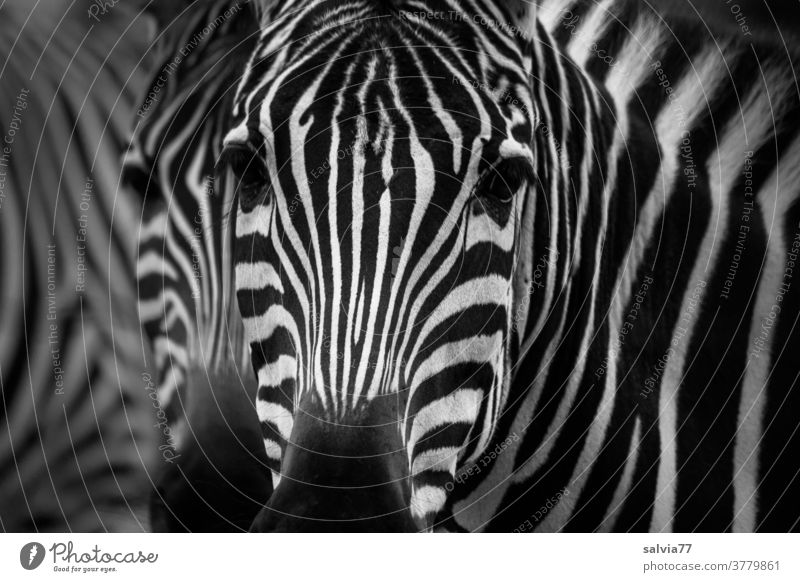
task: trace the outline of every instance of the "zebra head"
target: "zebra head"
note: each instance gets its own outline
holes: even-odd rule
[[[485,0],[391,3],[386,0],[317,1],[265,3],[261,38],[239,85],[232,125],[226,137],[220,174],[237,188],[235,272],[238,301],[258,383],[257,408],[276,491],[254,526],[258,529],[416,529],[433,527],[447,503],[457,469],[482,455],[498,420],[508,388],[517,242],[524,203],[534,180],[528,44],[508,3]]]

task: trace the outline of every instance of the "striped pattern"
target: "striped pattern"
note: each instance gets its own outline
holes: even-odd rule
[[[143,531],[148,468],[153,466],[156,443],[152,408],[144,390],[145,359],[136,318],[129,306],[135,302],[133,272],[135,225],[139,210],[136,201],[117,196],[121,155],[127,135],[126,122],[138,100],[141,81],[138,66],[148,32],[144,22],[133,22],[134,13],[123,6],[108,15],[102,26],[91,26],[84,5],[50,3],[44,7],[5,3],[0,10],[0,68],[2,103],[0,128],[0,267],[3,273],[0,288],[0,474],[0,531]]]
[[[524,64],[527,55],[497,32],[464,21],[457,32],[469,50],[458,50],[447,34],[410,13],[400,17],[363,2],[341,3],[333,14],[326,3],[311,2],[295,10],[290,4],[262,33],[263,40],[239,88],[235,115],[241,119],[225,138],[232,165],[241,178],[251,161],[247,147],[264,154],[270,192],[240,184],[235,246],[239,303],[259,382],[258,409],[277,486],[282,453],[292,432],[294,412],[305,406],[321,406],[330,422],[349,422],[384,394],[401,394],[396,430],[409,458],[412,515],[422,522],[432,520],[446,501],[444,488],[459,462],[472,462],[488,441],[504,401],[515,241],[522,205],[509,200],[533,169],[530,105]],[[476,76],[487,86],[502,83],[509,103],[496,104],[492,95],[471,85]],[[493,182],[517,179],[511,192]],[[482,13],[487,20],[503,15],[495,10]]]
[[[797,442],[790,402],[797,397],[796,374],[778,350],[796,343],[797,298],[791,290],[779,295],[797,225],[797,101],[788,66],[773,47],[768,61],[727,39],[719,48],[685,25],[672,30],[631,3],[606,1],[575,6],[566,26],[563,3],[544,3],[538,15],[523,12],[516,22],[526,34],[507,35],[491,23],[510,21],[492,2],[427,2],[400,13],[366,2],[297,4],[266,15],[262,41],[240,87],[228,148],[255,150],[258,161],[242,156],[236,257],[239,300],[259,379],[259,411],[274,464],[291,433],[290,419],[308,392],[337,420],[382,392],[396,393],[406,404],[400,419],[414,488],[410,508],[427,523],[454,529],[518,529],[557,492],[569,493],[532,530],[785,530],[797,527],[798,512],[787,511],[797,485],[796,466],[778,440]],[[487,156],[485,144],[520,155],[535,151],[535,187],[516,194],[510,221],[497,221],[495,212],[463,212],[483,202],[473,191]],[[267,186],[251,188],[247,165],[262,165]],[[746,252],[735,247],[742,220],[752,229]],[[752,355],[764,320],[770,328],[762,356]],[[517,112],[504,107],[504,88],[521,100]],[[404,239],[395,275],[390,278],[391,252]],[[732,288],[724,283],[734,256],[739,280]],[[742,196],[750,166],[752,215]],[[783,316],[772,320],[768,306],[782,300]]]
[[[520,311],[520,352],[510,402],[497,433],[524,435],[452,507],[453,522],[466,529],[570,531],[796,531],[800,517],[791,500],[798,491],[798,463],[788,452],[797,440],[797,368],[785,356],[797,343],[798,294],[791,286],[793,247],[800,225],[797,200],[798,90],[791,81],[795,54],[781,47],[743,45],[735,34],[711,43],[695,25],[673,21],[669,27],[635,2],[543,2],[539,13],[537,69],[554,93],[541,95],[544,127],[552,127],[539,152],[565,150],[549,193],[531,209],[533,253],[524,264],[522,281],[540,280]],[[537,520],[530,518],[565,488],[570,493]],[[587,91],[584,70],[604,89]],[[566,196],[555,180],[572,185]],[[774,305],[782,312],[773,320]]]
[[[263,2],[261,34],[227,110],[214,119],[225,135],[212,207],[236,211],[233,254],[219,253],[218,285],[228,284],[228,261],[258,386],[256,406],[278,499],[285,500],[295,481],[281,478],[289,450],[302,450],[308,431],[384,418],[405,456],[402,482],[411,512],[420,528],[462,531],[786,531],[798,528],[797,495],[797,366],[790,361],[800,298],[791,280],[798,229],[798,104],[790,52],[769,45],[748,46],[732,34],[715,43],[692,23],[665,23],[632,1],[499,3],[481,0]],[[174,301],[163,293],[152,309],[169,326],[197,312],[188,298],[193,287],[185,264],[164,263],[158,283],[175,280]],[[172,335],[189,363],[209,336],[184,323]],[[191,249],[190,237],[176,226],[175,244]],[[188,134],[203,126],[188,116],[179,128]],[[181,142],[180,153],[219,147]],[[181,202],[184,226],[191,223],[193,204]],[[147,333],[156,337],[168,327],[154,321]],[[191,182],[167,164],[175,183]],[[352,431],[341,429],[342,440],[352,444]]]

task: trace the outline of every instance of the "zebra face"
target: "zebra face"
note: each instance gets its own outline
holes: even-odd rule
[[[533,178],[532,119],[522,42],[497,25],[500,12],[482,12],[480,3],[442,4],[450,16],[434,22],[378,2],[311,2],[297,12],[286,9],[267,25],[239,88],[235,116],[238,123],[227,135],[222,162],[233,177],[238,199],[235,249],[236,289],[258,384],[257,409],[277,489],[256,527],[267,529],[417,529],[431,526],[447,502],[457,468],[478,457],[495,427],[507,388],[516,245],[522,208]]]

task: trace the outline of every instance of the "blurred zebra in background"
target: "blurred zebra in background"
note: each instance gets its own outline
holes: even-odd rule
[[[118,195],[122,154],[129,134],[129,122],[141,95],[148,63],[142,59],[152,29],[127,2],[91,19],[88,2],[4,2],[0,8],[0,249],[0,389],[0,531],[139,531],[148,528],[143,504],[150,489],[148,471],[154,467],[158,447],[153,383],[148,381],[146,350],[135,313],[134,252],[141,201]]]
[[[225,119],[230,108],[239,71],[229,63],[245,61],[254,43],[257,27],[251,5],[240,0],[219,0],[212,2],[175,2],[159,8],[157,42],[152,51],[156,62],[147,92],[138,106],[130,148],[124,163],[124,180],[129,193],[143,204],[137,267],[139,320],[154,350],[154,377],[160,406],[166,411],[169,461],[160,471],[151,509],[154,530],[221,531],[246,529],[272,491],[252,402],[253,379],[248,350],[235,302],[231,256],[233,237],[229,216],[234,201],[230,192],[214,190],[214,168],[222,146]]]

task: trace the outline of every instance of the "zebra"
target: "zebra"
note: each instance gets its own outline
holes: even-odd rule
[[[252,382],[248,351],[235,304],[229,258],[232,238],[227,219],[231,197],[213,190],[214,166],[222,145],[225,112],[230,108],[236,71],[225,67],[227,60],[244,58],[252,48],[256,26],[248,4],[225,0],[202,4],[191,2],[157,7],[157,40],[152,50],[156,62],[147,91],[137,109],[129,147],[123,162],[123,183],[130,196],[142,203],[137,252],[138,318],[154,352],[154,382],[159,408],[165,412],[158,422],[165,437],[164,463],[157,478],[150,508],[151,528],[157,531],[221,531],[246,529],[272,490],[257,427],[248,395]]]
[[[737,33],[709,41],[696,24],[668,22],[634,1],[560,2],[325,0],[275,2],[256,2],[260,27],[248,61],[224,60],[240,79],[227,113],[213,196],[218,207],[228,208],[234,237],[230,260],[242,326],[257,384],[255,405],[274,491],[250,527],[256,531],[797,531],[797,422],[798,368],[791,360],[800,297],[793,277],[800,237],[798,99],[792,48],[744,43]]]
[[[134,255],[136,204],[117,195],[121,156],[128,133],[127,120],[138,98],[146,23],[134,22],[136,12],[122,6],[100,26],[92,27],[80,2],[45,8],[9,1],[0,8],[1,85],[0,136],[0,262],[3,274],[0,286],[0,454],[0,530],[8,532],[38,531],[145,531],[148,470],[155,465],[156,434],[152,427],[155,418],[141,378],[146,372],[138,323],[128,307],[135,302]]]

